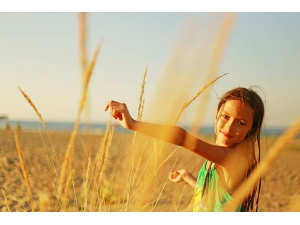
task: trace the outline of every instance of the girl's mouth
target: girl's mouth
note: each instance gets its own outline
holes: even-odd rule
[[[227,138],[233,137],[232,136],[225,132],[222,132],[223,135]]]

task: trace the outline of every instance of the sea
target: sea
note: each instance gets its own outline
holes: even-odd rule
[[[38,132],[50,131],[71,132],[74,127],[74,122],[60,122],[48,121],[50,122],[45,121],[46,129],[43,126],[40,121],[35,121],[5,120],[1,119],[0,122],[0,130],[15,129],[19,129],[23,131],[40,131]],[[107,124],[105,123],[91,123],[87,124],[85,123],[81,123],[78,128],[78,132],[84,132],[88,130],[89,132],[99,134],[103,134],[106,128]],[[261,136],[278,136],[282,134],[288,127],[270,128],[266,127],[262,129]],[[208,135],[214,135],[214,130],[213,126],[204,126],[199,129],[199,134]],[[132,131],[125,129],[118,125],[113,124],[114,128],[114,132],[119,133],[117,132],[127,133],[131,133]],[[189,130],[189,126],[183,126],[184,129]],[[300,138],[300,134],[298,134],[297,138]]]

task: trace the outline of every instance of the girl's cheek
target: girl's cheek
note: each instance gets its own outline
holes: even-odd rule
[[[223,126],[227,123],[222,119],[220,119],[218,122],[219,126]]]

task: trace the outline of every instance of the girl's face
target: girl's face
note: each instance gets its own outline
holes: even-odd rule
[[[243,141],[243,140],[251,129],[253,121],[253,114],[251,109],[249,105],[239,100],[230,100],[225,102],[222,106],[217,113],[216,117],[215,126],[217,138],[217,144],[223,146],[232,146]]]

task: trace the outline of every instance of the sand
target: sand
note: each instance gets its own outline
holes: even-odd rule
[[[152,152],[148,149],[160,148],[163,144],[158,142],[154,144],[153,140],[145,139],[139,135],[139,146],[136,150],[132,150],[132,135],[124,134],[120,135],[115,133],[104,170],[104,178],[109,187],[103,199],[103,205],[97,209],[90,209],[86,211],[155,211],[172,212],[190,210],[190,204],[193,193],[193,189],[183,183],[175,184],[167,180],[168,173],[172,169],[186,168],[196,176],[204,160],[196,155],[181,148],[175,151],[167,162],[160,167],[162,160],[151,167],[146,167]],[[0,130],[0,189],[0,211],[5,212],[9,211],[16,212],[47,211],[63,211],[58,202],[54,186],[55,174],[59,175],[60,169],[71,133],[39,132],[33,132],[17,131],[29,178],[32,194],[31,199],[26,187],[14,138],[13,131]],[[300,202],[300,139],[295,139],[288,145],[263,178],[259,204],[259,212],[280,212],[289,211],[294,204]],[[85,189],[84,189],[89,153],[94,160],[101,143],[102,135],[86,135],[80,134],[76,140],[74,149],[73,166],[74,174],[67,204],[64,211],[83,211],[84,209],[82,201]],[[143,179],[151,177],[151,171],[159,169],[151,180],[159,187],[156,191],[149,192],[132,185],[130,191],[124,195],[128,178],[135,179],[135,184],[144,183]],[[135,198],[144,194],[153,199],[152,203],[142,209],[130,206],[126,208],[126,200],[131,196]],[[262,159],[277,137],[266,138],[262,137]],[[177,146],[167,145],[164,157],[173,152]],[[137,170],[137,174],[130,172],[130,168],[133,152],[135,154],[133,171]],[[150,144],[147,149],[143,152],[146,143]],[[139,163],[140,155],[145,155]],[[211,137],[205,137],[211,142]],[[32,201],[34,205],[30,207]]]

